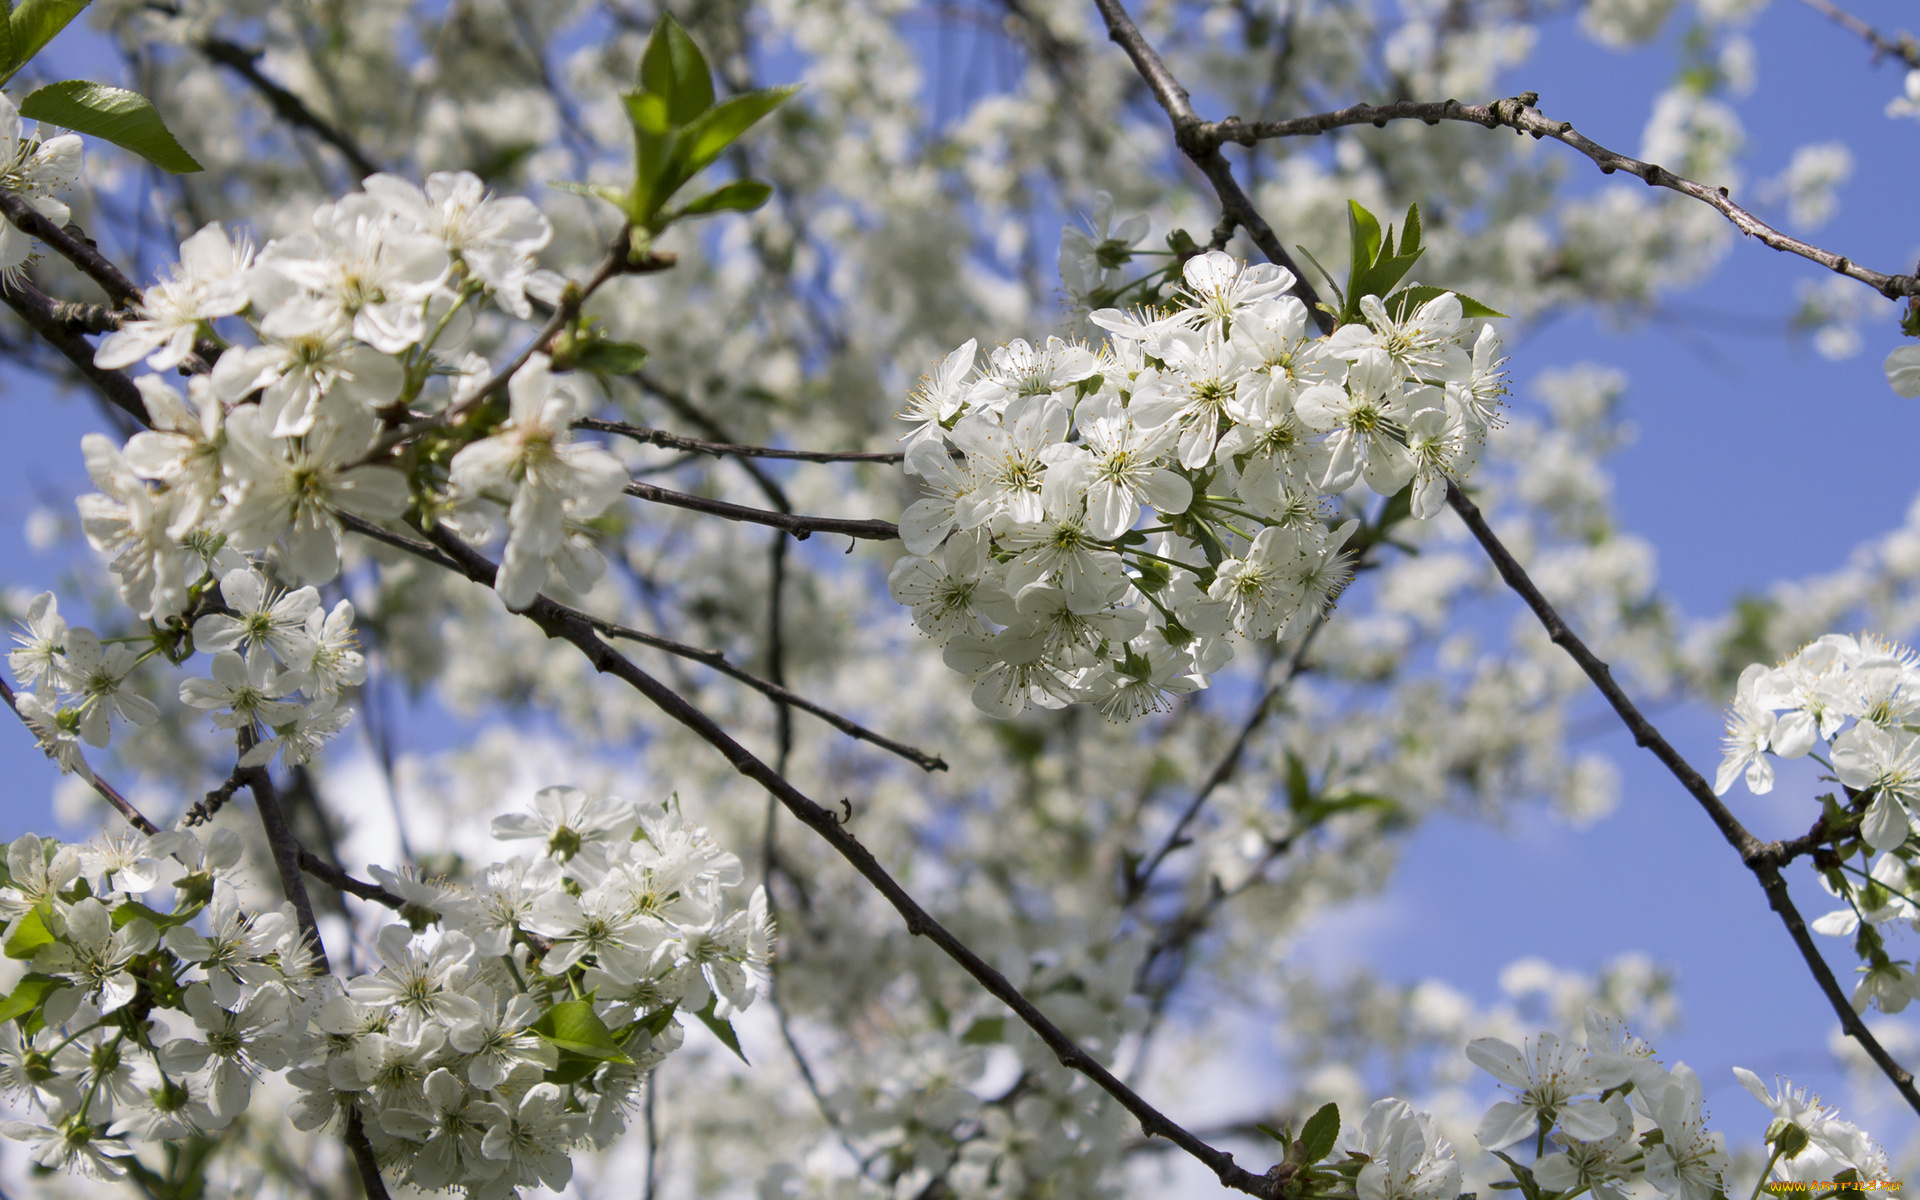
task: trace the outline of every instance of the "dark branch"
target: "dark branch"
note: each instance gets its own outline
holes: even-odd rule
[[[667,489],[636,481],[627,484],[627,493],[641,499],[709,514],[735,521],[755,523],[783,530],[798,540],[804,540],[816,532],[837,534],[857,539],[886,541],[899,538],[898,525],[880,520],[819,517],[776,512],[743,506]]]
[[[1417,119],[1433,125],[1443,120],[1467,122],[1490,128],[1507,127],[1534,137],[1555,139],[1588,157],[1605,173],[1628,172],[1647,183],[1689,196],[1716,209],[1741,231],[1776,250],[1801,256],[1871,286],[1887,297],[1920,296],[1920,279],[1913,275],[1881,273],[1781,232],[1731,200],[1728,190],[1685,179],[1664,168],[1613,151],[1576,132],[1570,122],[1549,119],[1535,107],[1537,94],[1525,94],[1483,105],[1466,105],[1453,100],[1438,102],[1401,101],[1383,105],[1358,104],[1342,110],[1286,120],[1248,123],[1235,118],[1192,126],[1190,136],[1198,146],[1235,142],[1248,145],[1263,139],[1320,134],[1341,127],[1369,124],[1382,127],[1391,120]]]
[[[585,418],[574,421],[574,427],[612,434],[659,447],[718,457],[725,456],[794,460],[817,463],[847,462],[900,463],[904,461],[904,452],[838,452],[790,450],[702,440],[647,427],[613,421]]]
[[[77,333],[70,330],[62,317],[62,310],[70,306],[55,301],[23,279],[0,289],[0,298],[45,341],[67,359],[77,373],[89,382],[110,403],[127,413],[143,427],[151,424],[140,391],[124,373],[97,368],[93,363],[94,347]],[[11,196],[9,192],[0,191],[0,200]]]
[[[35,210],[22,196],[0,187],[0,213],[18,228],[62,255],[103,289],[115,307],[127,307],[139,301],[141,289],[89,241],[74,236]]]
[[[1875,61],[1885,57],[1893,57],[1905,63],[1909,68],[1920,69],[1920,49],[1911,34],[1902,31],[1896,38],[1887,38],[1872,26],[1827,0],[1802,0],[1810,7],[1864,40],[1873,49]]]
[[[383,170],[354,141],[339,128],[316,113],[298,96],[267,77],[258,69],[257,62],[264,51],[245,47],[218,37],[207,37],[196,43],[196,47],[208,59],[229,68],[246,80],[272,108],[280,118],[295,126],[306,128],[340,152],[347,160],[360,180]]]
[[[352,876],[343,869],[317,856],[303,846],[298,851],[299,865],[304,872],[330,885],[336,890],[366,900],[379,903],[397,911],[406,905],[404,899],[377,885],[362,881]]]
[[[1575,661],[1600,690],[1640,745],[1650,750],[1697,801],[1762,886],[1846,1032],[1856,1040],[1916,1112],[1920,1112],[1920,1092],[1915,1089],[1913,1075],[1894,1060],[1862,1021],[1805,928],[1805,923],[1791,901],[1778,867],[1791,858],[1787,846],[1757,840],[1722,802],[1705,779],[1664,738],[1614,680],[1609,669],[1568,626],[1509,551],[1493,533],[1477,506],[1450,483],[1448,501],[1489,555],[1503,580],[1526,602],[1554,642]]]

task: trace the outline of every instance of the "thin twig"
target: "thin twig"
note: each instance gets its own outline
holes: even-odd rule
[[[755,523],[783,530],[798,540],[805,540],[815,532],[837,534],[856,539],[885,541],[899,538],[898,525],[880,520],[806,516],[752,508],[634,481],[626,485],[627,494],[649,501],[701,512],[735,521]]]
[[[792,450],[701,440],[653,428],[606,420],[585,418],[574,421],[573,427],[612,434],[659,447],[718,457],[723,456],[780,459],[820,463],[847,462],[882,463],[902,463],[905,457],[903,452],[835,452]]]
[[[1848,1035],[1855,1039],[1916,1112],[1920,1112],[1920,1092],[1915,1089],[1913,1075],[1894,1060],[1861,1019],[1806,930],[1805,923],[1791,901],[1778,867],[1790,859],[1789,848],[1781,843],[1763,843],[1751,834],[1715,793],[1706,780],[1664,738],[1614,680],[1610,670],[1570,628],[1491,529],[1477,506],[1450,483],[1448,501],[1483,547],[1504,581],[1526,602],[1554,642],[1575,661],[1600,690],[1639,744],[1653,753],[1694,798],[1758,880]]]
[[[1221,141],[1199,137],[1197,132],[1215,127],[1195,114],[1187,90],[1177,81],[1118,0],[1095,0],[1113,41],[1124,50],[1171,121],[1178,146],[1211,183],[1222,206],[1224,216],[1243,229],[1270,261],[1286,269],[1296,279],[1291,291],[1320,319],[1318,292],[1234,179],[1232,168],[1220,150]]]
[[[1663,167],[1612,151],[1575,131],[1570,122],[1551,119],[1534,107],[1539,97],[1532,92],[1482,105],[1462,104],[1454,100],[1435,102],[1400,101],[1382,105],[1360,104],[1332,112],[1278,121],[1246,122],[1236,119],[1192,125],[1188,135],[1198,145],[1218,145],[1229,141],[1249,145],[1263,139],[1320,134],[1341,127],[1368,124],[1384,127],[1389,121],[1415,119],[1432,125],[1444,120],[1467,122],[1490,128],[1506,127],[1534,137],[1554,139],[1586,156],[1608,175],[1621,170],[1646,182],[1697,199],[1723,214],[1737,229],[1776,250],[1798,255],[1870,286],[1887,297],[1920,296],[1920,278],[1910,274],[1884,274],[1779,231],[1731,200],[1728,188],[1712,187],[1679,176]],[[1104,7],[1115,0],[1097,0]]]
[[[308,129],[341,153],[361,180],[382,170],[359,146],[355,141],[338,127],[317,114],[297,95],[265,76],[257,66],[262,50],[245,47],[218,37],[210,36],[197,41],[196,48],[208,59],[229,68],[246,80],[270,106],[279,117],[293,125]]]
[[[404,907],[406,902],[403,898],[377,885],[357,879],[341,868],[300,846],[298,852],[299,865],[304,872],[328,884],[338,891],[381,904],[396,911]]]
[[[1305,656],[1326,621],[1327,614],[1323,612],[1315,616],[1290,658],[1286,671],[1266,689],[1244,723],[1238,735],[1152,855],[1137,869],[1129,873],[1121,904],[1123,909],[1131,906],[1146,892],[1157,869],[1169,854],[1189,843],[1184,835],[1212,794],[1233,776],[1252,736],[1275,708],[1303,669]]]
[[[1920,48],[1911,34],[1903,31],[1895,38],[1887,38],[1872,26],[1827,0],[1802,0],[1811,8],[1860,37],[1873,49],[1875,61],[1883,57],[1894,57],[1904,62],[1909,68],[1920,69]]]

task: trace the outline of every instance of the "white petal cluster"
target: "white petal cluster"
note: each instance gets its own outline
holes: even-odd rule
[[[1537,1158],[1531,1169],[1541,1186],[1558,1191],[1589,1189],[1604,1200],[1622,1200],[1642,1180],[1661,1194],[1683,1200],[1709,1200],[1724,1193],[1724,1178],[1731,1165],[1723,1134],[1705,1129],[1700,1077],[1683,1063],[1666,1070],[1653,1061],[1651,1049],[1626,1033],[1621,1023],[1588,1009],[1586,1045],[1577,1045],[1543,1031],[1523,1049],[1496,1038],[1478,1038],[1467,1046],[1467,1057],[1516,1094],[1514,1099],[1497,1102],[1482,1120],[1478,1138],[1487,1149],[1496,1151],[1530,1138]]]
[[[0,185],[18,195],[57,227],[65,226],[72,217],[68,205],[53,195],[73,184],[81,172],[83,156],[82,138],[70,133],[44,140],[23,138],[18,106],[12,98],[0,93]],[[20,275],[32,250],[32,239],[10,222],[0,222],[0,281],[10,285]]]
[[[726,902],[742,881],[741,863],[671,804],[633,805],[556,787],[540,794],[532,818],[502,818],[497,835],[517,840],[530,828],[547,833],[542,853],[498,863],[468,885],[383,872],[408,901],[406,919],[377,932],[373,969],[348,979],[315,975],[291,908],[248,912],[233,885],[240,844],[233,834],[174,831],[74,847],[25,835],[7,848],[9,886],[0,892],[9,955],[30,957],[32,970],[7,1003],[17,1019],[0,1024],[0,1077],[36,1119],[6,1123],[5,1136],[29,1143],[34,1162],[94,1178],[121,1178],[136,1144],[213,1136],[246,1111],[266,1075],[283,1073],[299,1094],[286,1118],[301,1131],[336,1125],[355,1111],[391,1179],[430,1190],[463,1187],[474,1197],[507,1198],[528,1187],[564,1188],[578,1147],[604,1147],[623,1130],[646,1073],[682,1042],[677,1014],[694,1013],[717,1027],[754,1001],[770,960],[773,929],[761,890],[741,909]],[[177,879],[171,911],[147,906],[163,875]]]
[[[1330,608],[1353,572],[1346,545],[1360,523],[1334,520],[1334,498],[1362,482],[1383,497],[1407,490],[1411,516],[1425,520],[1444,507],[1448,482],[1468,476],[1505,390],[1493,330],[1466,320],[1452,293],[1391,312],[1377,296],[1362,300],[1365,319],[1317,337],[1289,273],[1272,265],[1245,265],[1216,250],[1187,261],[1176,308],[1148,313],[1100,309],[1091,318],[1112,336],[1096,350],[1050,337],[1041,347],[1016,338],[976,368],[977,346],[970,341],[938,364],[901,416],[913,423],[904,468],[928,489],[900,518],[907,555],[893,567],[889,587],[920,629],[945,646],[947,664],[975,679],[974,703],[995,717],[1089,701],[1115,721],[1166,708],[1171,696],[1199,688],[1233,656],[1232,635],[1257,640],[1299,634]],[[1099,223],[1097,243],[1076,235],[1061,250],[1088,278],[1133,228],[1111,238]]]
[[[195,352],[213,359],[210,372],[192,377],[186,397],[158,375],[137,379],[153,427],[120,446],[95,433],[82,442],[98,493],[79,500],[84,531],[96,549],[110,557],[124,599],[144,618],[165,622],[187,612],[196,588],[232,567],[208,562],[222,548],[271,557],[278,574],[297,583],[323,584],[340,574],[343,518],[394,520],[413,508],[506,509],[510,532],[502,590],[524,606],[557,563],[570,579],[590,584],[602,565],[578,524],[601,513],[626,479],[612,455],[571,441],[571,421],[586,409],[582,397],[538,355],[511,381],[511,411],[464,447],[445,496],[428,480],[418,496],[402,472],[371,460],[384,421],[452,402],[448,378],[487,378],[486,362],[464,348],[479,298],[488,298],[519,320],[531,316],[529,294],[554,300],[565,282],[534,263],[553,231],[543,215],[523,198],[491,196],[471,173],[440,173],[420,187],[389,176],[372,176],[363,191],[318,207],[305,231],[268,242],[259,252],[211,224],[186,240],[169,278],[142,292],[133,318],[99,344],[94,362],[114,370],[143,360],[157,371],[180,366]]]

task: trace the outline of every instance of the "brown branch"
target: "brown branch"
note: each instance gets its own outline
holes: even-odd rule
[[[210,35],[194,45],[209,60],[229,68],[246,80],[261,96],[280,118],[295,126],[306,128],[340,152],[347,160],[360,180],[383,170],[342,130],[313,111],[299,96],[271,80],[258,69],[257,62],[264,52]]]
[[[9,286],[0,286],[0,299],[46,342],[67,359],[77,373],[88,382],[110,403],[128,414],[143,427],[151,423],[140,391],[124,373],[97,368],[93,361],[95,347],[76,332],[71,331],[62,316],[62,310],[67,308],[21,278]],[[0,201],[11,195],[0,189]]]
[[[1168,855],[1191,842],[1183,836],[1212,794],[1233,776],[1252,736],[1274,709],[1303,669],[1305,656],[1327,619],[1324,611],[1315,618],[1292,655],[1285,673],[1266,689],[1244,723],[1237,737],[1176,821],[1156,851],[1137,869],[1129,872],[1121,903],[1123,909],[1131,906],[1145,893],[1155,872]]]
[[[1177,81],[1118,0],[1094,0],[1114,41],[1124,50],[1171,121],[1177,145],[1212,184],[1226,219],[1242,228],[1271,262],[1287,270],[1296,279],[1292,291],[1323,326],[1329,319],[1318,307],[1320,300],[1315,288],[1238,184],[1220,146],[1226,139],[1205,136],[1219,124],[1204,121],[1194,112],[1187,90]]]
[[[299,865],[304,872],[330,885],[337,891],[353,895],[359,898],[378,903],[397,911],[405,906],[405,900],[381,887],[355,878],[342,868],[315,855],[301,845],[298,850]]]
[[[841,452],[790,450],[697,439],[657,429],[620,422],[588,418],[575,420],[572,427],[613,434],[658,447],[717,457],[726,456],[793,460],[817,463],[847,462],[900,463],[904,461],[904,452]]]
[[[1776,250],[1798,255],[1870,286],[1890,298],[1920,296],[1920,278],[1907,274],[1887,274],[1859,265],[1848,258],[1782,233],[1731,200],[1728,190],[1685,179],[1664,168],[1613,151],[1576,132],[1570,122],[1549,119],[1535,107],[1539,96],[1532,92],[1482,105],[1470,105],[1451,100],[1436,102],[1401,101],[1382,105],[1358,104],[1342,110],[1286,120],[1248,123],[1235,118],[1190,126],[1189,137],[1200,146],[1235,142],[1247,145],[1269,138],[1316,135],[1338,128],[1366,124],[1382,127],[1390,121],[1416,119],[1433,125],[1445,120],[1473,123],[1490,129],[1504,127],[1536,137],[1556,140],[1586,156],[1608,174],[1624,170],[1648,183],[1697,199],[1720,212],[1743,233]],[[1099,0],[1103,7],[1115,0]]]
[[[805,540],[816,532],[834,534],[867,540],[896,540],[899,536],[898,525],[881,520],[819,517],[784,513],[752,508],[667,489],[636,481],[627,484],[626,493],[641,499],[709,514],[735,521],[755,523],[783,530],[798,540]]]
[[[103,289],[115,307],[129,307],[140,299],[141,289],[90,242],[76,237],[41,214],[16,192],[0,187],[0,213],[19,229],[42,242],[68,260]]]
[[[1873,27],[1827,0],[1802,0],[1811,8],[1863,39],[1873,49],[1875,62],[1884,57],[1894,57],[1904,62],[1909,68],[1920,69],[1920,48],[1911,34],[1903,31],[1895,38],[1889,39]]]
[[[1712,787],[1664,738],[1614,680],[1610,670],[1570,628],[1491,529],[1477,506],[1450,482],[1449,503],[1484,548],[1504,581],[1528,604],[1554,643],[1567,652],[1600,690],[1639,744],[1652,752],[1696,800],[1757,879],[1848,1035],[1855,1039],[1916,1112],[1920,1112],[1920,1096],[1911,1073],[1899,1065],[1865,1025],[1805,928],[1805,923],[1791,901],[1779,867],[1790,858],[1788,848],[1779,842],[1763,843],[1753,836],[1713,791]]]

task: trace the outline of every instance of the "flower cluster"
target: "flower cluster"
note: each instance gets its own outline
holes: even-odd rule
[[[312,585],[285,592],[274,589],[261,571],[232,550],[220,550],[208,569],[224,571],[216,586],[198,597],[200,614],[187,631],[191,648],[211,656],[210,677],[183,680],[178,697],[188,706],[209,712],[216,728],[234,731],[246,745],[238,764],[242,769],[263,766],[278,756],[291,765],[304,763],[351,720],[351,709],[338,706],[341,689],[363,683],[367,670],[355,636],[353,603],[342,598],[327,612]],[[8,663],[25,692],[16,697],[19,711],[64,771],[88,774],[79,744],[107,747],[114,715],[142,726],[159,721],[159,709],[129,685],[134,670],[151,657],[172,651],[176,639],[166,631],[105,642],[89,628],[67,626],[53,593],[42,593],[31,602]]]
[[[1163,708],[1172,694],[1194,690],[1233,656],[1228,635],[1260,640],[1300,634],[1328,610],[1353,573],[1355,520],[1337,521],[1334,498],[1362,483],[1383,497],[1406,491],[1408,513],[1422,520],[1444,508],[1448,481],[1467,477],[1505,389],[1493,329],[1468,319],[1454,294],[1365,296],[1358,319],[1320,337],[1286,270],[1270,265],[1244,265],[1216,250],[1186,261],[1176,307],[1151,311],[1099,310],[1090,318],[1112,335],[1097,350],[1051,337],[1039,348],[1020,339],[994,350],[976,371],[973,341],[941,360],[901,417],[913,423],[904,466],[930,493],[903,513],[900,532],[910,554],[895,564],[889,586],[920,628],[943,644],[948,664],[975,679],[974,703],[996,717],[1087,700],[1118,721]]]
[[[8,957],[31,960],[31,971],[0,1004],[0,1089],[40,1116],[3,1127],[40,1165],[98,1178],[121,1178],[136,1145],[210,1135],[244,1112],[263,1073],[284,1071],[300,1093],[288,1120],[307,1131],[357,1116],[389,1176],[429,1190],[463,1186],[475,1197],[512,1197],[523,1186],[565,1187],[575,1146],[604,1146],[621,1131],[644,1075],[682,1042],[677,1013],[695,1013],[730,1041],[729,1014],[750,1004],[769,960],[772,931],[763,892],[729,912],[725,894],[741,885],[741,864],[670,804],[636,805],[553,787],[538,794],[533,815],[496,820],[496,838],[541,840],[538,853],[493,865],[468,886],[375,868],[375,875],[404,901],[403,918],[377,934],[378,968],[344,981],[320,973],[290,904],[263,913],[244,910],[234,885],[244,847],[232,832],[130,834],[73,847],[26,835],[10,845],[0,901]],[[169,911],[148,906],[166,883],[174,893]]]
[[[318,208],[308,231],[254,248],[211,224],[186,240],[170,277],[144,291],[134,314],[96,350],[95,365],[116,370],[143,360],[157,372],[198,363],[186,395],[156,375],[137,380],[152,426],[121,447],[95,433],[82,443],[98,494],[80,500],[84,529],[95,548],[110,557],[124,598],[142,617],[162,622],[188,612],[219,548],[273,555],[278,573],[298,583],[325,583],[340,572],[343,518],[393,519],[410,511],[450,516],[463,535],[486,539],[504,510],[509,532],[500,592],[517,608],[529,603],[555,564],[573,581],[591,583],[604,565],[578,526],[610,505],[626,478],[617,459],[591,446],[568,445],[581,398],[543,355],[534,355],[511,379],[509,412],[489,409],[491,371],[484,357],[461,349],[473,329],[476,300],[486,297],[518,320],[531,316],[530,298],[558,303],[567,281],[535,266],[534,256],[552,237],[547,219],[526,199],[491,197],[471,173],[441,173],[421,188],[392,176],[372,175],[362,191]],[[378,454],[386,425],[448,408],[460,415],[457,455],[422,454],[411,478]]]
[[[18,195],[56,227],[65,226],[72,216],[67,205],[52,194],[69,186],[79,177],[83,159],[82,138],[72,133],[42,140],[23,138],[18,105],[10,98],[0,93],[0,186]],[[32,239],[10,221],[0,221],[0,281],[10,286],[20,275],[32,251]]]
[[[1725,1176],[1731,1165],[1723,1134],[1706,1129],[1701,1078],[1683,1063],[1666,1069],[1655,1060],[1653,1047],[1629,1033],[1622,1022],[1588,1008],[1584,1047],[1543,1032],[1523,1049],[1496,1038],[1479,1038],[1467,1046],[1467,1056],[1515,1094],[1488,1110],[1477,1134],[1484,1147],[1498,1153],[1530,1139],[1535,1156],[1530,1175],[1541,1188],[1570,1195],[1589,1190],[1599,1200],[1625,1200],[1642,1181],[1663,1195],[1685,1200],[1714,1200],[1725,1195]],[[1737,1078],[1776,1115],[1765,1137],[1774,1152],[1769,1164],[1774,1181],[1859,1183],[1889,1179],[1887,1157],[1867,1135],[1789,1084],[1771,1096],[1752,1072],[1734,1067]]]

